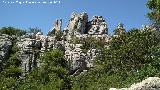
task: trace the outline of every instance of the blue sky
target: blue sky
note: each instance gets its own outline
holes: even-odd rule
[[[57,0],[62,2],[59,4],[23,4],[21,5],[17,3],[13,4],[6,4],[1,0],[0,3],[0,28],[6,26],[12,26],[17,28],[26,29],[30,28],[31,27],[38,27],[46,34],[51,27],[52,27],[54,20],[58,19],[62,19],[63,21],[63,27],[65,27],[66,26],[72,12],[76,12],[79,13],[83,12],[87,12],[89,16],[90,21],[93,15],[99,15],[104,17],[108,25],[109,31],[111,34],[113,30],[116,27],[119,22],[122,22],[127,30],[131,29],[132,28],[139,28],[143,25],[149,23],[149,21],[147,17],[146,18],[146,13],[149,11],[145,5],[147,1],[148,0]],[[37,1],[42,1],[41,2],[45,1],[49,2],[50,1],[55,1],[53,0],[39,0]],[[37,0],[22,0],[18,0],[19,1],[34,1],[36,2]],[[17,1],[17,0],[3,0],[6,1],[13,2]]]

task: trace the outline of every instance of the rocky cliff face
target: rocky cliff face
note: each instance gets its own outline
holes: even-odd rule
[[[64,51],[65,55],[64,54],[65,59],[69,62],[71,74],[73,74],[77,72],[80,72],[90,67],[93,67],[93,61],[97,55],[98,56],[100,54],[100,50],[97,49],[92,47],[93,48],[88,49],[88,51],[84,53],[81,47],[82,46],[84,45],[81,43],[72,43],[71,40],[75,37],[81,40],[91,37],[102,40],[108,43],[109,39],[107,32],[108,32],[107,25],[105,21],[102,16],[94,16],[92,20],[90,21],[89,22],[87,13],[83,13],[79,14],[75,13],[72,13],[68,24],[62,33],[61,26],[62,28],[62,20],[56,20],[54,23],[53,28],[49,31],[48,36],[44,36],[41,32],[35,33],[29,33],[19,38],[17,43],[17,47],[20,48],[19,57],[22,61],[22,68],[24,72],[27,72],[31,70],[35,67],[39,65],[38,61],[38,57],[43,54],[44,51],[55,48],[58,48]]]
[[[9,52],[11,48],[12,44],[12,37],[8,35],[3,34],[1,35],[0,36],[0,62],[2,62],[2,61],[7,59],[9,56]]]

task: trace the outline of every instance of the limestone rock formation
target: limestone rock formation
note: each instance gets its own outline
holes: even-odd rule
[[[67,25],[66,30],[69,30],[70,34],[71,33],[75,32],[73,33],[79,33],[84,34],[86,29],[86,25],[88,21],[88,17],[87,13],[84,12],[80,14],[78,14],[74,12],[74,14],[73,12],[70,18],[68,26]]]
[[[115,35],[121,35],[126,32],[124,28],[124,25],[121,23],[119,23],[114,31],[115,33]]]
[[[87,52],[83,52],[82,48],[80,48],[84,45],[81,43],[77,43],[75,44],[71,42],[73,38],[74,37],[80,39],[80,41],[84,41],[82,40],[91,37],[93,37],[100,40],[107,42],[109,41],[109,38],[107,34],[108,31],[106,22],[105,21],[102,16],[94,16],[93,19],[94,20],[88,21],[88,17],[87,13],[84,12],[80,14],[74,13],[73,12],[70,18],[68,26],[65,28],[63,32],[61,31],[62,21],[63,20],[56,20],[52,29],[49,31],[48,36],[44,36],[41,32],[36,33],[29,33],[19,38],[19,40],[17,43],[18,48],[20,48],[19,57],[22,61],[22,68],[24,72],[27,72],[31,70],[35,67],[39,65],[38,61],[38,57],[43,54],[46,50],[57,48],[62,50],[65,54],[64,56],[70,66],[70,70],[71,74],[73,74],[85,70],[90,67],[93,67],[93,60],[99,55],[101,51],[93,47],[88,50]]]
[[[2,61],[7,59],[9,56],[9,52],[11,48],[12,44],[12,37],[8,35],[4,34],[3,34],[1,35],[0,36],[0,62],[2,62]]]
[[[18,53],[18,56],[19,58],[22,62],[22,70],[24,73],[30,71],[35,67],[39,66],[39,62],[38,58],[46,51],[50,50],[51,49],[57,48],[63,50],[64,45],[63,47],[62,41],[56,41],[55,36],[46,36],[44,35],[40,32],[39,32],[35,34],[33,33],[29,33],[25,35],[22,36],[18,39],[17,46],[20,50]]]
[[[18,57],[22,62],[22,68],[23,72],[27,72],[32,70],[33,68],[37,66],[37,60],[39,56],[42,46],[42,41],[44,41],[45,37],[41,34],[43,33],[38,32],[37,34],[32,34],[34,33],[26,35],[20,37],[17,43],[17,47],[21,49],[20,50],[18,53]]]
[[[139,83],[131,85],[131,87],[127,88],[118,89],[114,88],[109,89],[112,90],[160,90],[160,78],[158,77],[150,77],[146,79]]]
[[[61,31],[62,23],[62,19],[58,20],[57,19],[54,23],[54,29],[58,31]]]
[[[56,34],[57,32],[61,31],[62,25],[62,19],[58,20],[56,20],[53,25],[52,29],[48,32],[48,36],[52,36]]]
[[[65,53],[65,57],[68,62],[69,62],[71,73],[74,73],[76,70],[80,69],[82,70],[86,69],[87,63],[86,59],[87,61],[87,55],[84,53],[83,53],[81,48],[79,48],[83,45],[81,44],[77,44],[73,45],[75,44],[68,44],[70,43],[66,44],[65,49],[66,49]]]
[[[92,22],[91,20],[88,24],[88,34],[92,34],[95,35],[93,34],[99,35],[104,34],[108,34],[108,30],[107,32],[108,28],[107,30],[107,25],[105,21],[102,16],[93,16]]]
[[[91,49],[87,51],[87,53],[82,52],[81,46],[83,46],[84,45],[80,43],[74,44],[70,41],[74,38],[72,37],[75,37],[81,41],[82,41],[87,38],[92,37],[96,38],[97,39],[103,40],[107,42],[108,42],[109,38],[107,34],[108,31],[106,22],[105,21],[102,16],[94,16],[93,19],[94,20],[88,21],[88,17],[87,13],[84,13],[84,12],[80,14],[74,13],[72,13],[71,18],[70,18],[68,26],[65,28],[64,32],[65,44],[64,42],[65,50],[65,57],[68,62],[69,60],[70,65],[70,69],[72,73],[73,72],[79,69],[81,71],[93,66],[93,60],[94,60],[96,56],[98,56],[97,52],[95,51],[99,51],[95,48],[89,48]],[[96,29],[98,30],[95,30]]]

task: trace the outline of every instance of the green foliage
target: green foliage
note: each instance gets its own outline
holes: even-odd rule
[[[0,76],[1,76],[0,79],[0,89],[3,90],[11,90],[15,88],[16,82],[17,82],[15,78],[9,77],[11,78],[7,78],[1,75]]]
[[[126,79],[124,78],[128,78],[124,76],[126,74],[123,74],[123,76],[121,74],[117,73],[109,75],[105,70],[101,68],[102,69],[98,69],[96,68],[98,67],[94,68],[89,71],[74,78],[73,81],[74,82],[73,85],[72,89],[75,90],[98,90],[96,89],[101,90],[107,90],[112,87],[122,88],[120,87],[124,86],[123,83]]]
[[[48,32],[47,36],[54,36],[56,31],[54,28],[53,30]]]
[[[147,30],[149,31],[143,31],[135,29],[133,29],[127,33],[118,37],[113,38],[110,44],[110,49],[106,50],[106,58],[105,58],[107,62],[106,61],[107,65],[109,63],[113,65],[115,65],[117,71],[122,71],[120,70],[128,71],[132,70],[137,69],[142,66],[146,62],[145,59],[146,55],[149,53],[148,50],[153,47],[157,45],[158,44],[160,39],[159,40],[159,35],[157,36],[158,33],[156,33],[153,31]]]
[[[104,60],[98,59],[95,61],[95,66],[87,72],[74,78],[73,79],[73,87],[71,87],[75,90],[88,89],[95,90],[97,89],[102,90],[106,90],[112,87],[120,88],[124,87],[128,87],[132,84],[140,81],[148,77],[160,76],[159,71],[160,71],[159,64],[160,54],[159,56],[160,48],[159,46],[160,38],[159,39],[160,31],[144,30],[133,29],[128,32],[117,37],[112,37],[112,39],[110,42],[109,47],[104,50],[105,55],[105,59]]]
[[[58,31],[55,33],[56,39],[57,41],[61,41],[62,40],[63,32],[62,31]]]
[[[84,45],[80,48],[85,52],[86,52],[90,49],[92,48],[96,48],[100,49],[104,47],[104,45],[108,44],[103,40],[97,38],[91,37],[86,38],[82,39],[77,38],[79,37],[72,36],[72,41],[71,39],[70,43],[76,44],[80,44]]]
[[[63,53],[60,51],[56,49],[57,50],[52,50],[48,52],[45,53],[40,59],[40,63],[41,63],[40,67],[36,68],[23,79],[25,80],[22,80],[18,86],[18,88],[19,90],[23,89],[28,90],[50,90],[69,89],[70,87],[70,80],[69,75],[67,70],[68,66],[67,68],[67,63],[63,58]]]
[[[0,29],[0,33],[3,34],[12,35],[21,36],[25,34],[27,32],[16,28],[10,27],[3,27]]]
[[[61,31],[56,31],[56,29],[53,30],[48,32],[47,36],[55,36],[55,37],[57,41],[61,41],[62,40],[63,32]]]
[[[77,37],[75,36],[70,37],[72,38],[70,41],[70,43],[77,44],[81,44],[83,41]]]
[[[2,70],[0,76],[0,89],[2,90],[11,89],[15,89],[17,84],[17,80],[18,81],[20,77],[22,72],[21,71],[21,67],[20,69],[21,62],[17,57],[16,53],[12,53],[9,58],[9,59],[3,62],[2,63]]]
[[[70,76],[68,72],[68,62],[63,58],[64,54],[62,51],[56,49],[46,52],[39,58],[40,66],[35,68],[24,77],[20,78],[21,74],[21,70],[19,66],[21,65],[21,61],[17,57],[16,53],[20,50],[16,46],[16,40],[13,41],[13,45],[10,53],[10,57],[6,61],[0,62],[1,66],[0,83],[0,89],[3,90],[16,90],[63,90],[107,90],[112,87],[119,88],[128,87],[132,84],[140,81],[148,77],[153,77],[155,76],[160,77],[160,47],[160,32],[146,29],[147,30],[140,30],[135,28],[125,33],[121,33],[121,31],[115,30],[116,37],[112,36],[112,40],[109,42],[109,48],[104,48],[104,45],[108,45],[105,41],[91,37],[84,39],[80,39],[72,35],[72,39],[70,43],[77,44],[83,44],[82,48],[85,52],[92,48],[96,48],[103,49],[104,58],[97,57],[94,63],[94,67],[89,69],[87,72],[84,72],[79,75],[75,76]],[[147,7],[151,10],[148,14],[148,17],[156,24],[160,24],[160,0],[148,0]],[[12,27],[3,27],[0,31],[0,33],[4,34],[20,36],[26,33],[26,32],[19,29],[16,29]],[[59,31],[57,32],[53,31],[47,35],[56,36],[56,40],[61,40],[62,38],[63,32]],[[35,33],[42,31],[37,28],[30,28],[30,32]]]
[[[19,49],[16,45],[16,42],[14,42],[11,50],[11,53],[14,54],[19,51]]]
[[[157,24],[160,24],[160,0],[148,0],[147,5],[147,7],[151,10],[148,14],[148,16],[151,20]]]
[[[20,75],[21,77],[21,68],[19,67],[17,67],[13,64],[8,65],[10,66],[5,66],[3,70],[2,72],[1,70],[0,79],[0,89],[3,90],[10,89],[14,89],[16,87],[17,83],[17,80],[18,82]],[[8,62],[7,65],[9,64]]]
[[[46,52],[43,56],[42,58],[41,56],[41,62],[44,67],[47,66],[52,66],[50,67],[55,66],[60,66],[64,68],[68,67],[67,66],[67,64],[65,63],[67,63],[65,59],[63,57],[64,53],[63,55],[63,52],[57,49],[53,50],[52,52],[52,50],[48,52]],[[44,66],[43,64],[44,62]]]
[[[9,66],[11,67],[7,67],[2,73],[3,74],[7,77],[10,77],[19,78],[19,77],[21,74],[21,68],[20,68],[13,66]]]
[[[118,35],[125,34],[125,29],[115,29],[114,31],[114,35]]]
[[[17,53],[19,50],[16,46],[16,38],[12,38],[12,46],[10,51],[9,52],[9,56],[5,61],[4,59],[1,63],[0,80],[0,89],[3,90],[9,89],[10,90],[15,89],[18,81],[20,77],[22,72],[21,71],[20,64],[21,66],[21,61],[18,59],[17,54]],[[20,30],[9,27],[7,28],[3,28],[1,32],[3,32],[3,34],[14,35],[20,36],[24,34],[26,32],[20,31]]]
[[[83,44],[82,49],[88,50],[90,48],[103,48],[106,43],[102,40],[94,38],[95,37],[89,37],[83,40],[84,41]]]
[[[35,33],[41,32],[41,29],[37,28],[39,27],[35,27],[33,28],[29,28],[29,31],[27,32],[32,33],[37,34]]]

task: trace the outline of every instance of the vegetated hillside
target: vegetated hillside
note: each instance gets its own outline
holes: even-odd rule
[[[148,8],[152,10],[149,14],[149,18],[153,21],[153,25],[147,26],[140,29],[134,28],[126,32],[121,23],[114,31],[114,34],[108,39],[98,39],[94,36],[97,36],[105,32],[102,31],[107,29],[104,22],[101,29],[91,29],[94,27],[98,27],[98,24],[90,25],[88,21],[82,21],[86,23],[80,25],[78,29],[77,23],[70,23],[69,28],[71,32],[67,36],[66,32],[59,31],[60,27],[58,26],[51,31],[48,36],[54,37],[54,41],[67,41],[72,47],[71,51],[77,52],[76,50],[82,51],[82,54],[80,54],[84,59],[71,58],[74,60],[64,57],[66,54],[66,46],[65,49],[62,42],[57,42],[60,44],[55,43],[55,47],[44,46],[44,52],[42,53],[41,43],[37,43],[39,38],[40,32],[39,28],[33,28],[29,30],[38,36],[31,37],[35,35],[29,35],[23,39],[20,39],[27,33],[25,31],[11,27],[5,27],[0,30],[1,35],[0,36],[0,88],[6,90],[6,89],[21,90],[85,90],[95,90],[97,89],[104,90],[108,89],[112,87],[119,88],[126,87],[130,87],[131,84],[139,82],[148,77],[160,77],[160,42],[159,19],[159,4],[158,0],[149,0],[147,4]],[[35,43],[32,43],[29,49],[18,48],[17,43],[20,45],[20,40],[30,40],[29,37],[32,39],[36,38]],[[80,36],[86,36],[83,34],[90,34],[86,37],[81,39],[75,36],[82,33],[82,31],[86,31]],[[90,57],[94,50],[99,52],[98,53],[95,58]],[[86,64],[85,60],[89,60],[86,57],[90,58],[89,65],[92,64],[91,67]],[[25,60],[23,60],[24,57],[28,58]],[[86,20],[86,17],[81,20]],[[86,25],[82,28],[81,25]],[[52,43],[48,45],[53,46]],[[87,37],[92,35],[93,37]],[[78,62],[74,62],[75,59]],[[72,14],[79,17],[78,15]],[[71,39],[69,38],[71,35]]]

